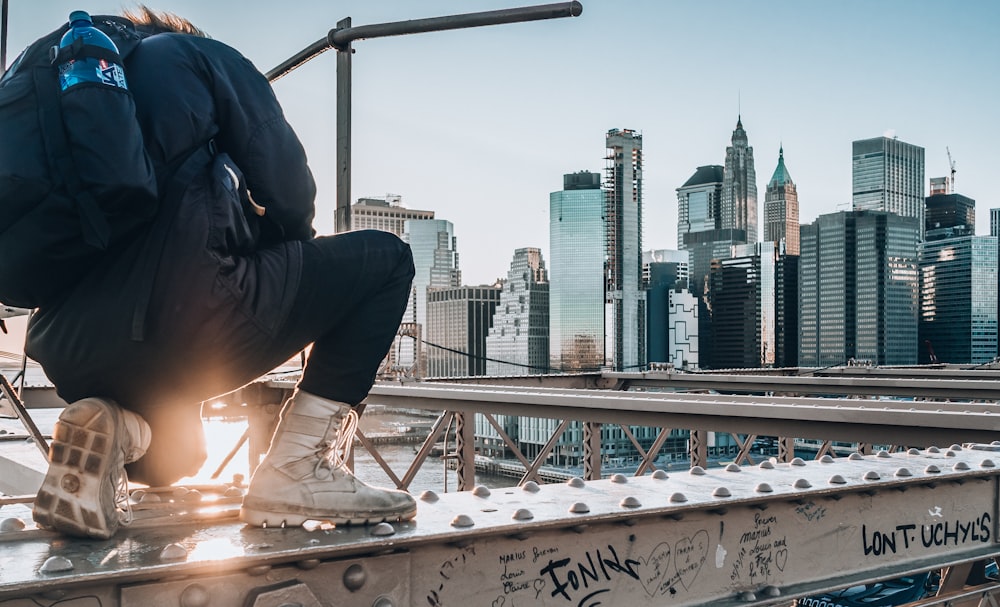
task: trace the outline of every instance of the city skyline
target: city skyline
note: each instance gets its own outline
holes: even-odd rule
[[[989,102],[1000,94],[1000,83],[984,71],[1000,60],[1000,44],[989,29],[1000,20],[1000,3],[974,0],[960,4],[928,0],[828,3],[770,2],[751,4],[725,0],[718,3],[584,0],[581,17],[357,42],[354,59],[353,199],[394,193],[410,208],[431,209],[456,226],[465,284],[486,284],[505,274],[507,257],[518,247],[539,247],[547,257],[548,194],[559,190],[562,174],[584,170],[599,172],[603,165],[602,134],[610,128],[636,129],[645,139],[643,249],[676,249],[677,190],[699,166],[722,164],[735,120],[741,117],[759,161],[758,192],[763,192],[780,147],[798,188],[801,223],[851,206],[851,141],[891,134],[926,150],[927,178],[949,174],[947,147],[957,164],[956,191],[976,199],[979,233],[984,233],[990,207],[1000,206],[1000,185],[991,180],[997,129]],[[151,6],[186,15],[218,39],[236,47],[265,72],[320,37],[346,16],[359,25],[541,4],[519,0],[429,0],[422,3],[301,0],[276,11],[265,2],[164,0]],[[276,83],[275,90],[305,145],[319,184],[317,229],[332,233],[334,201],[333,55],[332,51]],[[79,2],[11,0],[8,63],[26,43],[54,28]],[[86,7],[94,12],[117,12],[119,3],[100,0]],[[739,55],[741,69],[722,72]],[[607,87],[621,86],[619,94],[607,95]]]

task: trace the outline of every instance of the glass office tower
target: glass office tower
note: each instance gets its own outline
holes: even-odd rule
[[[456,288],[461,286],[461,275],[454,226],[450,221],[435,219],[423,219],[419,220],[407,220],[404,225],[403,240],[410,245],[414,260],[415,274],[403,322],[416,323],[426,338],[427,292],[428,288]],[[426,353],[417,353],[412,342],[408,340],[400,343],[399,362],[404,365],[414,364]],[[418,367],[426,368],[421,359]]]
[[[924,148],[891,137],[853,141],[852,176],[853,210],[869,210],[890,212],[898,215],[917,219],[919,229],[923,238],[925,204],[925,171]]]
[[[923,363],[937,363],[980,364],[992,361],[997,353],[997,238],[992,236],[966,236],[923,242],[920,260],[921,273],[920,342],[919,360]]]
[[[605,192],[600,188],[600,174],[583,171],[564,176],[564,190],[550,193],[550,366],[555,370],[567,372],[598,369],[605,364],[604,339],[604,316],[605,296],[604,287],[605,227],[604,220]]]
[[[802,225],[800,267],[799,364],[803,366],[825,366],[846,364],[850,359],[866,360],[878,365],[914,364],[917,359],[917,315],[918,277],[917,250],[920,231],[915,219],[884,212],[854,211],[821,215],[812,224]]]

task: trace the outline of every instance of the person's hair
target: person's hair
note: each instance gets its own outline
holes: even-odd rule
[[[208,34],[194,25],[187,19],[166,11],[156,11],[140,4],[134,9],[126,9],[122,10],[122,16],[133,22],[138,29],[144,30],[154,33],[165,33],[169,32],[186,34],[208,38]]]

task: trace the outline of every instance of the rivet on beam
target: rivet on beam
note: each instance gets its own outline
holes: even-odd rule
[[[160,560],[167,561],[186,559],[188,553],[187,549],[182,545],[178,543],[171,543],[163,548],[160,553]]]
[[[519,521],[530,520],[534,518],[533,513],[529,510],[524,508],[520,508],[513,513],[512,518],[514,520],[521,520]]]
[[[39,570],[42,573],[58,573],[72,570],[74,567],[73,563],[67,558],[60,556],[51,556],[43,563]]]
[[[385,522],[381,522],[373,527],[371,531],[371,535],[377,537],[386,537],[394,535],[396,532],[395,528],[390,524]]]
[[[471,517],[465,514],[460,514],[453,519],[450,526],[461,528],[470,527],[474,526],[474,522]]]

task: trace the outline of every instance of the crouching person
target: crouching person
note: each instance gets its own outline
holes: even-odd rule
[[[38,525],[74,536],[108,539],[129,518],[126,479],[163,487],[195,473],[205,461],[205,437],[201,426],[200,403],[244,386],[312,345],[301,379],[283,410],[268,453],[252,476],[240,515],[249,525],[299,525],[312,518],[340,524],[406,520],[416,515],[416,501],[407,492],[371,487],[358,480],[343,464],[357,425],[357,407],[372,387],[379,364],[391,345],[406,305],[414,271],[410,248],[393,234],[368,230],[316,238],[313,228],[315,186],[301,143],[288,124],[266,78],[235,49],[208,38],[185,19],[143,8],[126,14],[143,38],[124,64],[147,152],[155,168],[161,203],[153,221],[113,249],[59,297],[38,308],[29,325],[26,352],[41,365],[67,405],[55,427],[48,470],[32,511]]]

